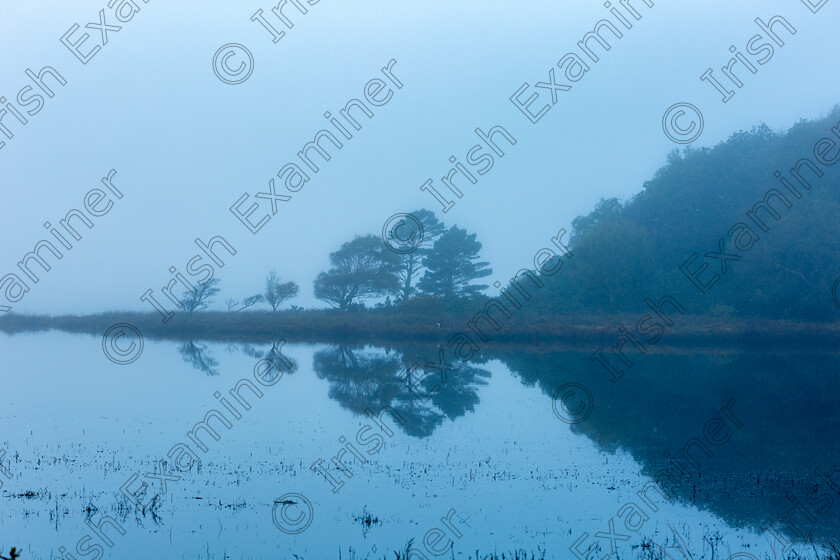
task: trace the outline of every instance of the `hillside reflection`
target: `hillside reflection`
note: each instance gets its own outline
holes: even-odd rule
[[[840,537],[840,466],[840,443],[837,438],[840,356],[825,352],[770,355],[745,348],[721,352],[673,351],[642,356],[618,383],[583,351],[522,352],[518,350],[485,353],[473,361],[501,360],[527,386],[535,386],[545,394],[547,408],[557,388],[567,383],[585,384],[594,397],[593,413],[570,429],[593,440],[604,452],[627,451],[641,466],[642,472],[667,489],[669,497],[713,512],[735,527],[775,527],[789,539],[827,541]],[[456,421],[479,405],[478,389],[489,382],[490,372],[472,363],[454,362],[443,377],[438,366],[440,349],[430,345],[407,345],[385,348],[338,345],[316,352],[313,367],[318,377],[330,382],[329,397],[356,414],[363,415],[366,407],[377,410],[390,405],[408,421],[400,427],[408,435],[427,438],[446,420]],[[732,437],[721,443],[722,427],[713,446],[703,432],[718,427],[715,419],[725,420]],[[728,405],[727,413],[736,420],[730,421],[720,409]],[[411,364],[429,366],[409,370]]]

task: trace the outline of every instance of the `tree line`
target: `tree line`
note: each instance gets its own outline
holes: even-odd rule
[[[692,313],[727,318],[750,317],[805,321],[835,320],[838,312],[832,300],[832,284],[840,273],[840,243],[836,242],[840,223],[840,184],[836,169],[826,166],[824,176],[806,175],[812,186],[798,185],[799,197],[782,183],[790,169],[806,158],[840,161],[840,106],[821,119],[801,120],[786,131],[773,131],[764,124],[736,133],[712,148],[675,150],[639,193],[626,200],[602,199],[592,212],[573,221],[570,243],[576,258],[542,290],[537,305],[546,316],[562,313],[633,313],[645,308],[643,300],[667,294],[676,298]],[[747,214],[756,212],[767,223],[765,231],[754,225],[756,242],[748,253],[735,250],[733,223],[752,223]],[[700,256],[693,270],[706,258],[709,266],[701,276],[706,283],[716,274],[721,278],[707,293],[701,293],[679,269],[695,253]],[[709,253],[721,244],[741,257],[723,269]],[[825,152],[815,156],[817,142]]]
[[[840,245],[836,241],[840,211],[840,186],[835,170],[830,168],[795,199],[776,177],[803,158],[814,157],[815,143],[829,147],[832,134],[840,138],[840,108],[835,108],[827,117],[795,123],[788,131],[772,132],[765,124],[737,133],[712,148],[674,150],[664,165],[630,200],[602,199],[590,213],[573,219],[569,244],[576,257],[546,284],[521,313],[540,320],[557,321],[556,317],[638,312],[646,298],[667,294],[678,299],[691,313],[727,319],[757,317],[805,321],[835,320],[838,312],[832,300],[832,284],[840,273]],[[432,212],[426,209],[413,212],[425,233],[417,250],[403,255],[390,250],[379,236],[358,236],[330,254],[330,267],[314,278],[314,297],[339,310],[365,309],[365,302],[378,298],[380,306],[403,309],[414,299],[411,309],[421,314],[438,314],[469,306],[488,286],[477,282],[493,272],[488,263],[480,260],[481,243],[463,228],[445,226]],[[694,252],[701,255],[721,242],[731,245],[731,224],[747,220],[745,215],[762,205],[768,231],[756,232],[762,241],[738,260],[709,293],[699,293],[679,269]],[[275,311],[300,292],[297,283],[283,280],[273,271],[268,274],[263,292],[240,300],[227,300],[228,311],[238,311],[262,304]],[[186,312],[202,311],[219,292],[217,278],[182,297]],[[819,155],[824,160],[840,161],[840,141]],[[775,199],[767,200],[767,192],[780,193]]]
[[[356,237],[329,255],[330,268],[318,274],[313,283],[314,297],[339,310],[363,309],[368,300],[385,298],[384,306],[401,305],[418,296],[433,296],[447,300],[473,298],[489,286],[475,282],[493,273],[488,263],[480,260],[481,243],[477,240],[476,235],[456,226],[447,228],[432,211],[422,209],[411,214],[422,225],[423,235],[417,247],[412,252],[398,253],[388,248],[379,237],[370,234]],[[292,281],[284,281],[276,271],[272,270],[267,275],[262,293],[241,299],[229,298],[225,303],[229,312],[237,312],[259,305],[267,305],[275,313],[282,304],[298,295],[300,290],[298,284]],[[192,291],[186,291],[180,299],[184,311],[191,313],[207,309],[219,292],[219,278],[214,278]],[[291,311],[302,310],[297,306],[292,306]]]

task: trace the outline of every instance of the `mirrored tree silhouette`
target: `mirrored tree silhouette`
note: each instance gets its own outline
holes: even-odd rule
[[[283,341],[281,340],[261,348],[256,345],[247,343],[237,344],[229,344],[225,347],[227,351],[237,350],[256,360],[265,359],[271,361],[274,365],[273,369],[264,373],[270,381],[269,371],[288,373],[294,373],[298,368],[298,364],[292,359],[282,354]],[[200,371],[212,376],[219,375],[217,368],[219,364],[210,352],[207,344],[199,341],[190,340],[179,345],[177,349],[184,361]]]
[[[413,373],[422,377],[420,384],[422,391],[416,392],[427,395],[434,392],[430,401],[448,418],[453,421],[457,418],[475,410],[475,406],[479,403],[478,388],[487,385],[491,375],[489,371],[478,367],[470,362],[465,363],[455,360],[439,347],[430,345],[406,345],[398,348],[402,355],[403,368],[406,370],[416,363],[417,370]],[[440,388],[436,391],[432,391],[436,387]]]
[[[751,527],[760,533],[765,522],[795,541],[829,542],[840,538],[840,441],[837,437],[840,415],[837,398],[840,393],[840,355],[832,350],[795,351],[751,346],[733,347],[726,350],[649,353],[634,359],[634,366],[615,384],[608,372],[590,360],[591,349],[531,353],[519,351],[490,352],[492,356],[501,360],[528,386],[538,386],[545,394],[548,408],[555,391],[566,383],[582,383],[592,392],[594,403],[590,416],[570,429],[591,439],[606,453],[627,452],[640,464],[642,473],[654,479],[674,500],[714,512],[734,527]],[[708,438],[710,433],[728,434],[709,422],[727,419],[721,409],[733,399],[731,409],[740,424],[725,421],[732,438],[715,446]]]
[[[401,427],[406,434],[421,438],[430,436],[446,417],[452,420],[472,410],[478,402],[476,389],[490,373],[473,367],[462,367],[456,371],[448,371],[445,379],[433,368],[425,368],[426,363],[437,361],[438,348],[398,348],[354,347],[347,345],[336,345],[315,353],[313,367],[317,376],[330,382],[329,397],[339,402],[342,407],[362,416],[367,408],[377,412],[387,406],[392,408],[407,421]],[[407,355],[422,356],[423,362],[407,359]],[[410,367],[416,361],[419,367]]]
[[[177,349],[181,355],[183,360],[191,365],[195,368],[211,376],[219,375],[217,368],[218,362],[209,352],[207,344],[190,340],[182,343]]]
[[[296,361],[281,352],[285,342],[281,340],[271,343],[260,355],[260,350],[252,347],[248,349],[242,349],[247,354],[255,358],[269,360],[273,365],[271,370],[266,370],[263,374],[270,381],[274,379],[277,375],[291,374],[298,370],[298,365]],[[274,375],[267,376],[270,371]]]

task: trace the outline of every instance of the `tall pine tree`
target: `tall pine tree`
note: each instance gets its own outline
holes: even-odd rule
[[[489,276],[492,272],[488,262],[478,261],[482,244],[476,240],[476,234],[467,234],[466,230],[453,226],[439,237],[422,262],[427,271],[418,283],[418,288],[427,293],[446,298],[474,296],[489,286],[472,283],[477,279]]]

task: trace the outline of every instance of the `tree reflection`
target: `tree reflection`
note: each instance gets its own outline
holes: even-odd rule
[[[273,343],[264,348],[248,343],[234,344],[230,343],[226,347],[227,351],[239,351],[256,360],[268,360],[273,363],[272,370],[266,370],[264,374],[269,382],[274,377],[268,374],[272,371],[279,373],[294,373],[298,368],[298,364],[290,358],[282,354],[282,348],[286,342],[280,340]],[[212,376],[220,375],[216,368],[219,364],[209,351],[207,343],[190,340],[179,345],[177,349],[183,360],[196,369]]]
[[[190,340],[183,343],[177,347],[177,351],[181,354],[183,360],[196,369],[205,373],[210,376],[220,375],[217,369],[218,361],[211,356],[205,343]]]
[[[591,351],[515,352],[493,353],[529,386],[537,386],[550,398],[564,383],[582,383],[592,392],[594,403],[591,416],[571,429],[593,440],[606,452],[627,451],[641,465],[643,473],[661,484],[662,472],[678,473],[674,461],[688,474],[682,485],[664,484],[673,499],[712,511],[735,527],[751,527],[761,533],[766,525],[801,543],[810,538],[824,543],[840,537],[840,441],[836,436],[840,413],[837,404],[840,358],[836,353],[818,350],[771,349],[749,346],[715,350],[679,349],[638,356],[616,384],[607,371],[590,359]],[[727,417],[722,410],[731,400],[736,423],[727,422],[733,435],[723,443],[712,444],[713,419]]]
[[[341,344],[316,352],[312,364],[318,377],[330,382],[329,397],[339,402],[342,407],[362,416],[366,408],[377,412],[388,405],[407,420],[402,427],[406,434],[422,438],[430,436],[446,417],[452,420],[473,410],[478,401],[477,389],[491,375],[485,370],[461,364],[457,371],[448,371],[445,376],[426,364],[437,362],[439,349],[432,346],[403,346],[396,348],[353,347]]]

